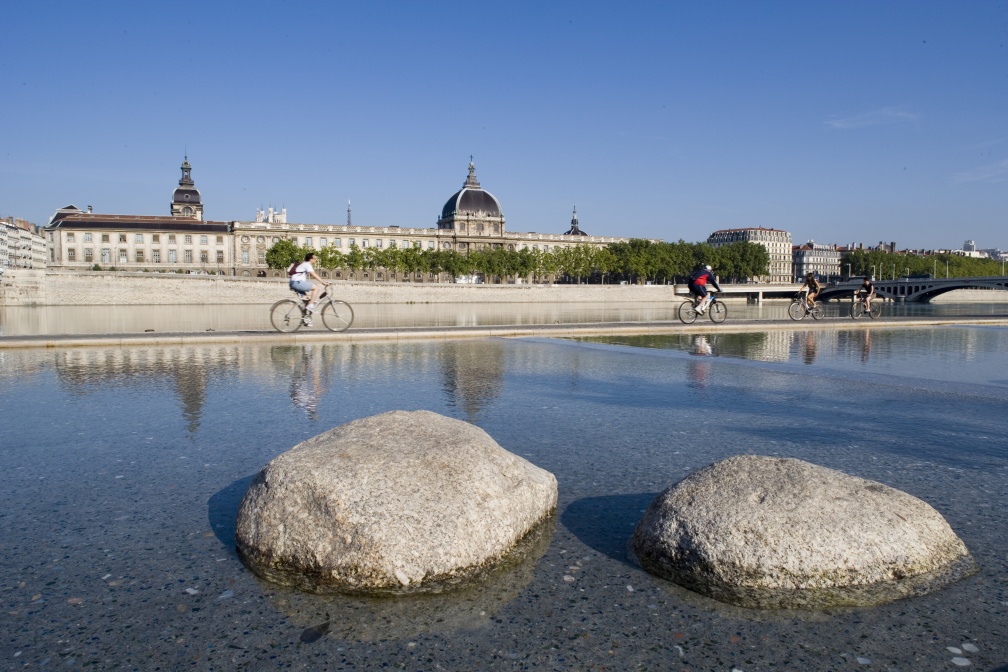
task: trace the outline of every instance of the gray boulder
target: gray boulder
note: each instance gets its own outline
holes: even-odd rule
[[[691,475],[655,498],[631,538],[631,551],[646,571],[718,600],[748,607],[771,608],[824,608],[834,606],[866,606],[929,592],[978,571],[969,551],[940,514],[922,500],[884,485],[795,459],[747,455],[725,459]]]
[[[271,581],[309,591],[372,594],[435,592],[478,579],[501,564],[521,560],[538,528],[556,512],[557,484],[554,475],[503,449],[479,427],[427,411],[395,411],[350,422],[299,444],[271,461],[254,479],[240,505],[235,531],[238,553],[251,570]]]

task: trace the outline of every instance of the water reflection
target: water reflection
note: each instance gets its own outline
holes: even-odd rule
[[[314,347],[302,345],[275,346],[270,349],[270,357],[278,369],[286,371],[290,376],[289,395],[294,406],[304,411],[309,419],[315,422],[318,418],[318,402],[329,386],[329,379],[332,368],[331,356],[327,361],[327,354],[334,354],[335,348],[322,346]]]
[[[468,421],[472,422],[485,403],[497,397],[501,391],[505,366],[504,348],[500,342],[495,340],[473,340],[465,341],[446,342],[441,350],[441,373],[444,390],[448,396],[450,405],[463,410]]]

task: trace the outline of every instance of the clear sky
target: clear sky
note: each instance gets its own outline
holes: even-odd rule
[[[481,185],[500,200],[509,230],[560,233],[568,228],[575,203],[582,230],[589,234],[699,241],[716,229],[759,226],[789,230],[795,243],[895,242],[899,248],[960,248],[970,238],[981,248],[1008,248],[1008,3],[1003,0],[791,2],[544,2],[417,1],[411,2],[37,2],[5,2],[0,60],[0,212],[44,225],[57,208],[70,204],[104,213],[165,215],[186,153],[209,220],[254,219],[257,207],[287,207],[289,222],[344,224],[349,200],[355,225],[433,227],[445,201],[464,184],[471,154]]]

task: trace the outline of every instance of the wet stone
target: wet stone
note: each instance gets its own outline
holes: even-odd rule
[[[710,597],[741,606],[763,608],[819,608],[874,605],[935,590],[976,571],[976,564],[966,548],[937,510],[921,500],[877,482],[862,479],[796,459],[747,455],[727,458],[689,476],[656,497],[637,526],[630,549],[645,570]]]
[[[347,423],[304,442],[272,460],[254,479],[240,505],[236,529],[238,554],[253,571],[271,581],[309,591],[366,594],[393,594],[440,591],[476,580],[502,563],[520,560],[527,542],[557,509],[557,481],[552,474],[501,448],[487,433],[468,423],[427,411],[394,411]]]

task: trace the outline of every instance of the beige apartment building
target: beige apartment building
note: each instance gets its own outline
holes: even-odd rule
[[[760,227],[754,228],[740,228],[714,231],[708,238],[707,242],[716,247],[740,241],[746,241],[764,246],[769,254],[769,271],[767,276],[758,280],[773,284],[787,284],[793,282],[792,261],[792,245],[790,232]]]

